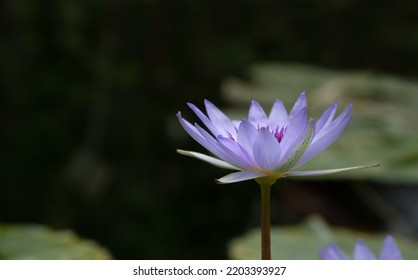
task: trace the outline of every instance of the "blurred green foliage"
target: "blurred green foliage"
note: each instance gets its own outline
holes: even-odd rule
[[[224,171],[181,157],[175,153],[175,148],[202,149],[181,130],[174,115],[178,110],[187,111],[186,100],[199,104],[206,97],[222,107],[231,102],[221,97],[221,83],[227,77],[246,78],[248,66],[265,61],[300,62],[335,69],[362,69],[414,77],[418,72],[418,19],[415,12],[418,8],[418,3],[411,1],[381,1],[375,4],[361,1],[250,1],[90,0],[43,0],[37,1],[7,0],[0,3],[0,221],[6,223],[30,223],[45,224],[60,229],[71,229],[81,236],[98,242],[107,248],[116,259],[215,259],[226,258],[228,240],[258,225],[257,206],[258,188],[250,182],[228,187],[215,185],[213,179],[224,175]],[[276,193],[279,211],[272,215],[274,223],[282,224],[299,220],[308,212],[318,210],[305,202],[303,211],[295,213],[285,201],[295,201],[293,190],[303,189],[303,182],[291,183],[292,191],[284,184]],[[360,205],[355,196],[337,194],[326,200],[318,190],[319,206],[337,200],[333,206],[354,204]],[[372,211],[365,206],[361,214],[351,212],[350,221],[361,219]],[[346,224],[348,215],[333,220],[338,224]],[[341,182],[339,188],[343,194],[351,193]],[[378,220],[373,226],[384,228],[386,223]],[[327,214],[338,212],[331,208]]]
[[[2,224],[0,227],[0,259],[11,259],[15,260],[20,259],[30,259],[34,260],[39,259],[44,259],[80,260],[105,260],[111,258],[110,254],[103,248],[92,241],[87,240],[83,240],[78,237],[71,231],[57,231],[41,225],[6,225]]]
[[[329,243],[334,243],[344,251],[352,259],[355,244],[358,239],[362,239],[376,256],[379,256],[384,238],[388,235],[382,234],[373,234],[350,230],[345,228],[331,227],[326,224],[320,217],[313,216],[308,218],[301,224],[290,226],[275,227],[271,229],[271,241],[272,259],[291,259],[314,260],[320,259],[319,252],[321,248],[326,248]],[[244,235],[231,241],[229,249],[229,254],[231,259],[260,259],[260,230],[253,230],[248,232]],[[412,241],[399,238],[395,238],[404,259],[418,259],[418,243]]]

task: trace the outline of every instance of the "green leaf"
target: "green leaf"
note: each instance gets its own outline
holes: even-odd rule
[[[108,251],[93,241],[82,239],[69,230],[54,230],[42,225],[6,225],[2,224],[0,227],[0,259],[52,259],[81,260],[88,259],[93,260],[110,259],[111,255]]]

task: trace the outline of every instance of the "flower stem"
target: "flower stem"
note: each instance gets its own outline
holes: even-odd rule
[[[271,260],[271,252],[270,229],[270,194],[271,184],[260,183],[261,191],[261,256],[262,260]]]

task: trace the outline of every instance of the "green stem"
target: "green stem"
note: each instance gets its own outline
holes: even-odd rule
[[[271,252],[270,229],[270,194],[271,184],[260,183],[261,191],[261,254],[262,260],[271,260]]]

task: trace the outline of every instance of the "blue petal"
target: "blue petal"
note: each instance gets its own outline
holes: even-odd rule
[[[352,104],[351,104],[347,106],[343,111],[335,120],[330,123],[329,123],[324,127],[319,130],[321,131],[317,131],[313,141],[314,142],[318,139],[322,138],[323,136],[327,134],[334,129],[339,126],[348,119],[348,120],[352,118],[351,117],[350,111],[352,107]]]
[[[277,127],[282,127],[287,124],[288,120],[288,115],[286,110],[281,100],[280,99],[276,99],[275,103],[274,103],[268,119],[268,123],[270,128],[273,130]]]
[[[268,124],[268,120],[266,115],[263,109],[260,104],[256,101],[252,100],[248,115],[248,120],[257,126],[257,124],[260,128],[262,127],[266,127]]]
[[[212,123],[216,128],[217,130],[221,131],[225,131],[224,137],[227,133],[229,133],[235,137],[236,135],[236,131],[233,123],[222,111],[217,108],[214,104],[207,100],[204,101],[208,116]]]
[[[178,112],[177,115],[178,118],[180,123],[187,133],[196,141],[203,146],[208,149],[206,146],[207,146],[207,142],[206,140],[196,128],[181,116],[181,112]]]
[[[307,101],[306,97],[305,92],[302,92],[296,101],[292,109],[289,114],[289,119],[291,119],[296,115],[303,109],[306,109],[307,105]]]
[[[238,170],[239,170],[237,167],[233,166],[226,162],[212,157],[207,155],[196,152],[181,150],[178,149],[177,152],[183,155],[193,157],[211,164],[215,166],[227,169]]]
[[[343,121],[339,123],[339,125],[334,127],[333,130],[329,130],[327,134],[323,135],[320,139],[315,139],[315,135],[314,138],[311,144],[301,159],[297,164],[296,167],[300,166],[311,159],[315,156],[323,151],[327,148],[334,142],[335,142],[345,129],[351,119],[351,115],[348,115]]]
[[[254,142],[253,151],[253,156],[256,163],[259,168],[266,170],[275,170],[278,166],[280,162],[280,158],[281,152],[280,145],[275,137],[270,133],[268,129],[264,128],[261,128]]]
[[[200,144],[212,153],[218,157],[222,160],[229,163],[234,166],[238,167],[240,169],[244,169],[249,168],[248,161],[244,160],[222,145],[207,132],[196,123],[194,127],[186,120],[181,117],[180,111],[177,115],[181,124],[188,134]]]
[[[384,241],[382,247],[380,255],[380,259],[383,260],[403,260],[403,258],[402,254],[397,245],[395,239],[391,236],[387,236]]]
[[[205,148],[218,157],[226,161],[223,156],[223,152],[216,140],[207,132],[197,124],[196,123],[194,127],[188,122],[185,120],[181,118],[180,122],[188,133],[200,144]]]
[[[228,137],[219,136],[218,138],[217,138],[219,142],[224,148],[224,150],[227,150],[232,152],[235,158],[241,160],[239,161],[243,163],[243,168],[247,169],[255,167],[252,155],[246,150],[238,143]]]
[[[330,243],[327,248],[326,250],[320,250],[320,255],[321,259],[326,260],[346,260],[350,259],[348,257],[339,247],[332,243]]]
[[[298,114],[291,119],[290,122],[287,127],[281,142],[280,144],[282,151],[284,154],[290,149],[298,143],[302,137],[306,134],[308,127],[307,115],[307,111],[305,107],[304,109],[300,110]]]
[[[205,147],[209,150],[210,147],[210,151],[220,158],[221,159],[239,168],[240,169],[244,169],[248,168],[248,162],[235,154],[235,153],[223,145],[218,141],[211,136],[211,135],[198,125],[196,124],[196,128],[207,141],[207,143]]]
[[[296,140],[294,145],[290,147],[282,157],[280,165],[281,165],[279,171],[282,172],[286,172],[293,168],[300,160],[309,146],[312,140],[314,132],[315,123],[313,119],[311,119],[310,124],[308,128],[305,133],[301,134],[300,139]]]
[[[242,171],[240,172],[231,173],[217,180],[220,183],[226,184],[228,183],[232,183],[254,179],[258,178],[263,177],[266,175],[261,173],[250,171]]]
[[[256,137],[258,133],[257,129],[248,121],[247,120],[243,120],[240,125],[238,129],[237,138],[237,142],[246,150],[251,154],[252,154],[254,142]]]
[[[321,248],[319,252],[320,259],[323,260],[333,260],[331,256],[328,252],[327,250]]]
[[[375,256],[370,250],[364,242],[363,240],[358,240],[356,243],[354,251],[354,259],[357,260],[376,260],[376,258]]]
[[[191,103],[187,103],[188,105],[200,119],[213,134],[215,137],[222,133],[222,132],[217,129],[212,123],[208,117],[199,109],[193,104]]]
[[[316,124],[316,131],[318,132],[323,128],[330,124],[332,121],[335,115],[337,108],[337,102],[334,102],[321,116],[318,120]]]

